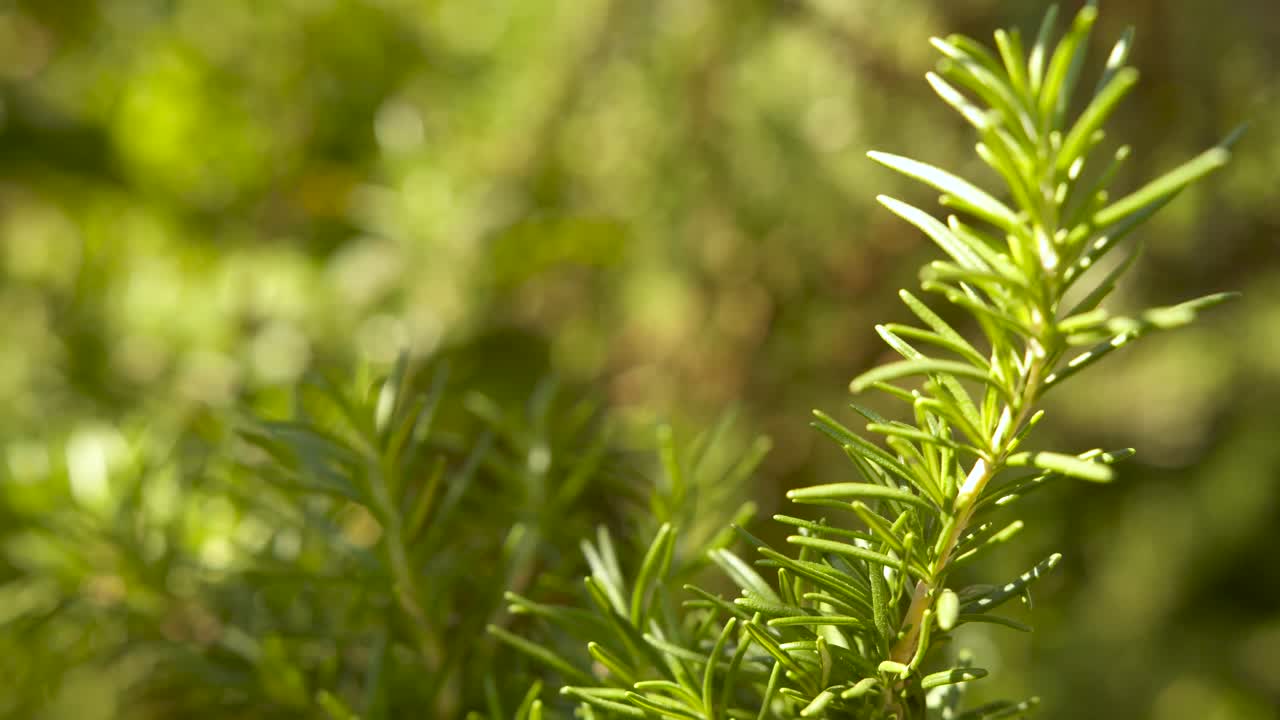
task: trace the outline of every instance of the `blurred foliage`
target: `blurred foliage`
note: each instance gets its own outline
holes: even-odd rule
[[[195,637],[271,598],[236,596],[238,542],[262,536],[237,509],[235,474],[224,468],[233,407],[291,417],[290,387],[309,373],[364,364],[387,368],[402,348],[450,363],[453,386],[506,410],[525,407],[542,377],[598,387],[621,422],[620,453],[655,416],[693,427],[737,401],[743,429],[775,440],[754,495],[769,510],[785,488],[844,475],[843,457],[822,447],[803,419],[860,370],[882,359],[872,322],[906,318],[890,291],[907,284],[927,249],[915,233],[872,205],[881,190],[924,204],[932,198],[876,171],[862,155],[872,144],[983,178],[961,126],[918,79],[934,60],[922,37],[954,31],[985,38],[996,27],[1034,24],[1044,6],[1010,0],[843,2],[400,0],[110,0],[0,0],[0,399],[8,410],[0,419],[0,717],[142,717],[119,693],[151,674],[165,640]],[[1218,140],[1243,119],[1252,125],[1229,170],[1185,195],[1146,230],[1148,258],[1120,293],[1124,306],[1145,307],[1232,287],[1246,296],[1199,327],[1138,346],[1051,403],[1051,429],[1067,446],[1134,445],[1140,453],[1114,486],[1080,492],[1065,488],[1028,501],[1028,540],[992,561],[1012,575],[1053,549],[1064,551],[1063,571],[1046,581],[1031,641],[975,631],[967,643],[986,648],[995,696],[1044,695],[1044,717],[1272,718],[1280,700],[1280,573],[1271,557],[1280,516],[1280,449],[1274,441],[1280,386],[1280,209],[1274,201],[1280,163],[1280,15],[1271,1],[1117,0],[1108,4],[1095,37],[1113,39],[1126,24],[1140,28],[1132,61],[1144,79],[1112,125],[1141,158],[1117,180],[1128,188]],[[617,515],[606,495],[618,478],[589,491],[556,542]],[[186,684],[148,702],[155,717],[180,712]],[[463,407],[452,415],[456,433],[473,439],[483,424]]]

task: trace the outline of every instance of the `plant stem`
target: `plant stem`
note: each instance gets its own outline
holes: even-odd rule
[[[392,499],[382,462],[374,461],[369,485],[379,519],[383,526],[382,543],[394,584],[393,589],[398,603],[409,620],[419,651],[428,670],[434,669],[440,663],[439,650],[434,639],[434,633],[422,609],[415,579],[405,547],[401,517]]]
[[[1011,403],[1005,406],[991,440],[990,446],[996,454],[990,461],[984,458],[978,459],[966,477],[956,497],[956,520],[951,525],[929,579],[918,581],[913,592],[911,603],[901,624],[908,629],[891,650],[890,659],[903,664],[909,664],[919,651],[918,642],[925,612],[931,604],[960,539],[971,521],[978,499],[988,483],[1003,467],[1009,452],[1008,440],[1016,436],[1030,415],[1033,403],[1040,393],[1046,355],[1037,339],[1031,339],[1026,354],[1029,359],[1029,367],[1020,391]],[[893,709],[903,718],[901,707],[895,705]]]

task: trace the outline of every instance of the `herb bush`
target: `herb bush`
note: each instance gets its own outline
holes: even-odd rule
[[[48,655],[1,666],[17,684],[47,682],[78,660],[114,663],[127,691],[128,712],[144,717],[388,717],[783,718],[977,718],[1022,716],[1036,699],[965,704],[966,687],[987,673],[954,638],[970,622],[1029,629],[997,613],[1004,603],[1030,600],[1030,588],[1060,562],[1055,553],[1015,578],[961,587],[953,576],[1015,538],[1024,524],[1012,515],[1025,496],[1062,477],[1106,483],[1129,450],[1035,449],[1034,434],[1044,396],[1103,357],[1150,332],[1182,326],[1227,295],[1215,295],[1130,316],[1112,315],[1101,306],[1142,250],[1129,236],[1181,190],[1227,162],[1229,140],[1129,194],[1113,197],[1109,188],[1129,149],[1105,151],[1103,124],[1138,79],[1126,62],[1132,35],[1119,40],[1082,111],[1070,113],[1096,8],[1088,4],[1056,43],[1054,11],[1026,46],[1017,32],[997,32],[994,51],[962,36],[933,41],[944,58],[928,82],[978,132],[977,154],[1006,186],[995,195],[945,170],[895,154],[871,153],[871,159],[936,189],[952,214],[944,220],[890,197],[880,202],[937,244],[946,257],[921,269],[921,294],[900,293],[919,325],[877,325],[878,334],[902,359],[858,376],[850,389],[879,395],[852,410],[867,421],[863,434],[821,411],[812,423],[848,454],[853,477],[789,492],[792,502],[833,511],[826,519],[779,513],[790,549],[775,549],[752,534],[746,484],[769,443],[742,441],[727,421],[684,443],[665,425],[657,431],[656,468],[637,472],[635,453],[617,442],[607,413],[585,393],[542,382],[519,406],[449,383],[447,363],[399,364],[382,378],[363,368],[344,381],[318,375],[296,389],[288,419],[202,417],[184,434],[138,455],[129,491],[91,515],[67,508],[29,528],[46,543],[44,553],[25,558],[24,580],[9,585],[9,632]],[[247,519],[220,559],[210,560],[206,544],[212,511]],[[0,714],[33,717],[48,698],[39,691],[0,698]],[[188,510],[167,508],[150,494],[165,483],[179,485]],[[77,592],[85,568],[124,580]],[[79,623],[81,635],[48,622],[54,616]]]

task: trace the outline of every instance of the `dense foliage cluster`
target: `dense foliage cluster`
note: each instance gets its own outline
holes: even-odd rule
[[[1026,4],[653,1],[511,2],[329,0],[323,2],[17,0],[0,4],[0,305],[9,319],[0,358],[0,664],[0,718],[178,718],[870,718],[1101,717],[1265,719],[1280,700],[1276,575],[1265,560],[1280,491],[1280,447],[1273,442],[1275,277],[1267,245],[1243,240],[1276,224],[1269,154],[1240,152],[1223,182],[1194,185],[1227,162],[1236,134],[1186,163],[1184,147],[1223,134],[1219,119],[1258,118],[1249,146],[1273,146],[1280,95],[1267,96],[1266,3],[1243,2],[1230,18],[1199,8],[1079,10],[1063,32],[1052,10],[1034,35],[998,31],[992,47],[958,34],[932,41],[942,60],[921,84],[927,32],[1040,19]],[[1228,344],[1210,323],[1172,334],[1228,295],[1139,310],[1223,287],[1247,287],[1246,299],[1213,316],[1250,341]],[[1186,54],[1188,36],[1233,37],[1220,72]],[[1107,483],[1132,444],[1143,451],[1115,485],[1037,492],[1062,477]],[[818,399],[862,368],[847,412]],[[917,290],[893,293],[927,254]],[[1109,25],[1136,20],[1151,37]]]

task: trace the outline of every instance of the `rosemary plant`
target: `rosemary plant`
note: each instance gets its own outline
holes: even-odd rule
[[[677,446],[668,427],[659,431],[660,456],[674,481],[655,486],[612,468],[627,467],[610,418],[593,398],[573,399],[552,380],[541,381],[523,406],[510,407],[478,391],[449,392],[443,361],[424,374],[403,358],[386,377],[375,377],[366,369],[345,382],[318,375],[296,388],[292,419],[251,419],[238,428],[225,488],[267,532],[236,561],[238,578],[209,586],[200,596],[213,599],[199,612],[218,619],[217,643],[179,642],[136,697],[184,705],[173,716],[191,716],[197,707],[255,717],[389,718],[422,713],[432,717],[457,717],[476,706],[502,718],[526,689],[516,682],[526,668],[499,645],[515,618],[501,614],[503,587],[538,597],[563,596],[565,585],[585,567],[572,548],[598,522],[599,553],[587,553],[588,568],[617,567],[609,528],[624,529],[618,545],[626,553],[674,524],[686,529],[674,567],[702,564],[704,549],[731,541],[730,522],[745,523],[755,506],[740,499],[744,483],[768,447],[762,440],[744,449],[730,436],[730,415],[685,447]],[[243,602],[248,588],[255,602]]]
[[[569,549],[596,522],[618,523],[620,516],[590,511],[613,478],[601,468],[617,463],[607,424],[596,401],[571,399],[552,382],[542,382],[524,407],[503,407],[483,393],[452,391],[442,362],[430,373],[417,373],[404,358],[383,378],[364,368],[345,380],[317,373],[296,388],[289,419],[249,418],[225,438],[210,480],[258,528],[252,541],[241,540],[227,568],[187,598],[182,611],[210,625],[194,638],[181,631],[159,644],[155,668],[130,697],[134,706],[158,717],[198,716],[378,718],[419,711],[446,718],[510,690],[489,672],[496,643],[474,641],[501,610],[500,587],[533,587],[536,580],[553,585],[580,570]]]
[[[586,643],[584,650],[565,652],[493,630],[513,646],[543,661],[563,679],[562,697],[587,718],[980,718],[1020,716],[1037,700],[1007,701],[961,710],[964,685],[986,674],[960,653],[941,652],[957,628],[972,622],[1021,626],[994,613],[1058,565],[1056,553],[1004,584],[956,587],[952,571],[1015,537],[1023,523],[1007,514],[1027,494],[1062,476],[1103,483],[1130,452],[1025,450],[1046,395],[1107,355],[1149,332],[1180,326],[1229,296],[1222,293],[1125,317],[1101,306],[1141,251],[1132,242],[1123,261],[1104,263],[1130,234],[1187,186],[1227,163],[1229,140],[1121,198],[1109,189],[1130,148],[1103,155],[1104,123],[1137,82],[1138,72],[1126,65],[1133,33],[1119,39],[1084,110],[1068,114],[1097,10],[1090,2],[1054,45],[1056,10],[1050,10],[1028,52],[1018,32],[996,32],[994,52],[963,36],[932,40],[943,57],[928,83],[978,132],[977,154],[1006,185],[997,195],[933,165],[878,151],[870,158],[936,189],[952,214],[943,219],[898,200],[881,196],[881,204],[928,236],[946,255],[921,269],[921,289],[971,316],[982,336],[969,339],[913,292],[899,294],[921,325],[877,325],[877,333],[902,359],[865,372],[850,384],[855,393],[875,391],[902,402],[904,422],[854,404],[867,423],[865,435],[818,411],[814,425],[842,446],[858,475],[854,480],[792,490],[791,501],[835,510],[831,523],[778,514],[774,519],[793,528],[794,555],[776,550],[741,531],[762,557],[752,564],[719,545],[708,553],[740,589],[732,600],[688,584],[680,591],[671,558],[676,530],[664,524],[631,577],[622,573],[605,534],[584,548],[593,573],[585,580],[590,610],[553,608],[510,594],[512,611],[546,618]],[[522,719],[551,714],[534,688],[516,714]]]

